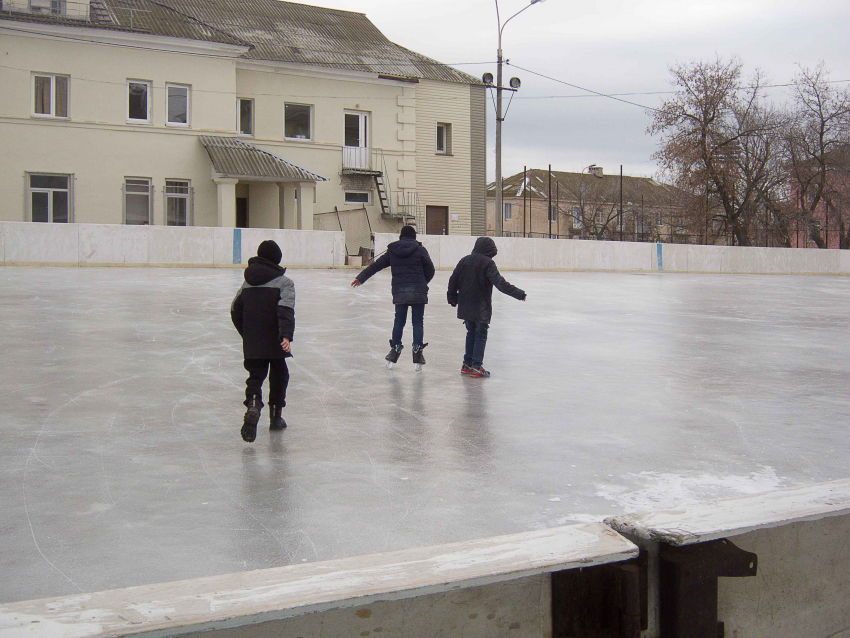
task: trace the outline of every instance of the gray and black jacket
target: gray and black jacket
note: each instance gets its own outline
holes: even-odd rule
[[[282,350],[281,343],[283,337],[293,341],[295,325],[295,289],[294,282],[284,275],[285,269],[270,261],[260,257],[251,257],[244,274],[245,281],[237,293],[231,305],[231,320],[243,339],[243,354],[245,359],[279,359],[292,356]]]

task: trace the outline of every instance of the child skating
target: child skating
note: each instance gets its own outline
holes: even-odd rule
[[[461,259],[454,270],[449,280],[447,296],[449,304],[457,307],[457,318],[464,320],[467,331],[465,352],[461,372],[477,378],[490,376],[489,372],[482,367],[489,326],[492,315],[492,291],[493,285],[501,292],[522,301],[526,300],[526,292],[508,283],[500,274],[493,260],[498,251],[494,241],[488,237],[479,237],[476,241],[472,253]]]
[[[243,441],[254,442],[262,407],[262,384],[269,374],[270,431],[282,430],[288,426],[282,416],[289,379],[289,372],[285,359],[291,356],[291,346],[295,325],[295,286],[280,265],[282,253],[275,241],[267,240],[260,244],[256,257],[250,258],[244,273],[245,280],[231,304],[231,319],[243,340],[244,367],[250,373],[246,383],[245,413],[241,433]]]
[[[424,342],[424,309],[428,301],[428,284],[434,276],[435,270],[428,252],[416,239],[416,230],[410,226],[404,226],[401,230],[399,240],[388,245],[387,251],[366,268],[359,273],[350,286],[357,287],[363,284],[374,274],[387,267],[391,267],[393,304],[395,305],[395,319],[390,341],[391,349],[386,357],[387,367],[391,368],[398,360],[403,347],[402,338],[409,307],[411,312],[413,328],[412,354],[415,369],[419,371],[425,363],[423,351],[428,344]]]

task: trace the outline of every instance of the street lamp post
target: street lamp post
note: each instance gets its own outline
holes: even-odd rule
[[[595,163],[585,167],[581,169],[579,176],[579,210],[582,217],[582,236],[584,236],[583,230],[583,224],[585,216],[585,203],[583,190],[582,185],[582,181],[583,175],[585,171],[592,172],[596,167]]]
[[[501,23],[499,11],[498,0],[495,0],[497,13],[498,31],[497,65],[496,92],[496,177],[495,184],[496,190],[495,213],[495,234],[499,237],[503,235],[503,223],[504,213],[503,206],[501,153],[502,139],[502,91],[507,90],[515,90],[519,88],[519,80],[514,77],[511,81],[511,88],[507,89],[503,85],[503,65],[502,36],[504,29],[512,19],[533,5],[546,0],[531,0],[530,3],[507,19],[504,23]]]

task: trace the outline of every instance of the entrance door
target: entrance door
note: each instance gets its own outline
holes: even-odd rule
[[[236,198],[236,227],[241,228],[249,228],[248,209],[248,198]]]
[[[448,230],[449,208],[446,206],[426,206],[426,234],[441,235],[448,235]]]
[[[347,111],[344,114],[344,135],[343,168],[362,170],[371,170],[368,137],[368,113]]]

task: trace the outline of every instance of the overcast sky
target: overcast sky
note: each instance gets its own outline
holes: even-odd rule
[[[850,0],[714,0],[710,2],[679,0],[580,2],[573,0],[547,0],[529,8],[506,27],[503,40],[504,56],[517,65],[567,82],[605,93],[669,91],[669,65],[676,63],[739,54],[747,74],[760,67],[774,84],[790,82],[799,63],[811,67],[824,59],[834,80],[850,80]],[[516,74],[523,83],[503,125],[503,175],[519,172],[524,166],[576,171],[594,162],[614,174],[622,163],[625,174],[654,176],[657,169],[651,158],[658,141],[644,132],[651,120],[643,109],[600,97],[549,98],[545,96],[582,95],[581,91],[506,66],[506,79]],[[317,0],[311,4],[362,12],[392,41],[445,63],[492,62],[484,65],[457,65],[478,78],[485,71],[495,72],[497,30],[494,0]],[[494,108],[489,102],[488,137],[488,180],[494,177]],[[503,20],[528,4],[528,0],[499,0]],[[624,99],[656,107],[664,95],[624,95]],[[787,89],[774,89],[770,97],[778,103],[787,100]]]

